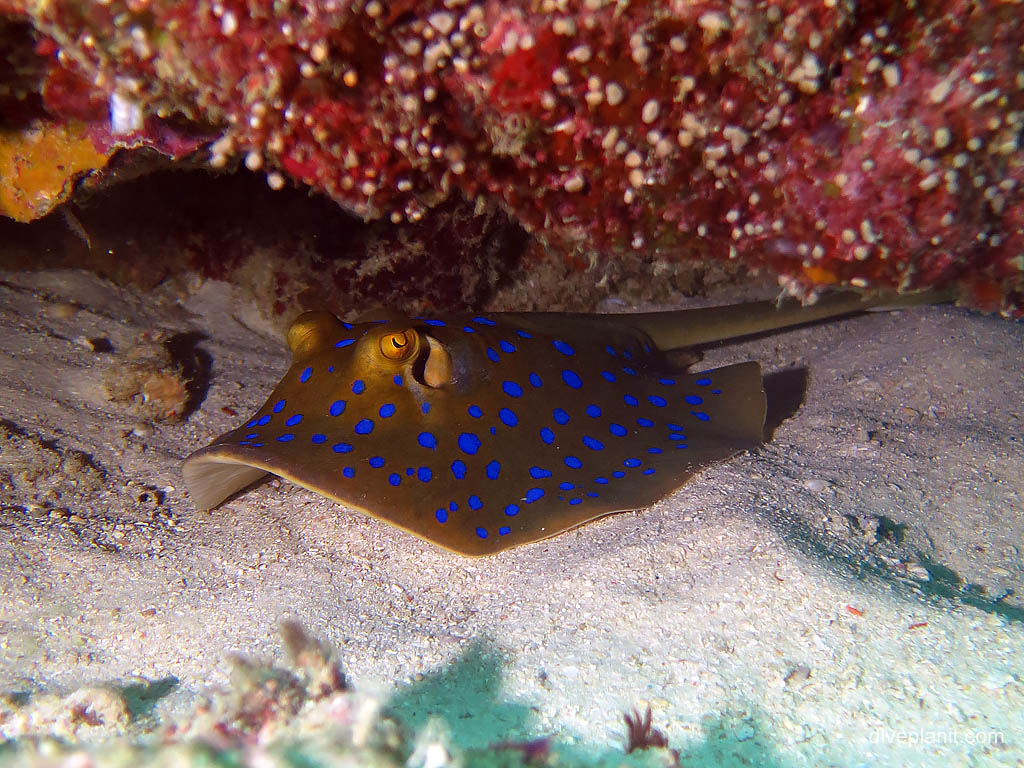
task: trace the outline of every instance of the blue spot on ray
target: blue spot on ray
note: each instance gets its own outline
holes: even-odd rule
[[[573,483],[565,481],[559,484],[559,490],[571,490],[576,487]]]
[[[560,408],[555,408],[552,413],[554,419],[558,424],[563,425],[567,424],[570,420],[568,413],[564,410]]]
[[[648,401],[653,405],[657,407],[664,407],[667,405],[667,401],[662,397],[655,395],[648,396]]]
[[[447,325],[443,320],[433,319],[428,319],[423,322],[428,325],[438,327],[443,327]]]
[[[440,508],[435,512],[435,516],[439,523],[443,523],[447,522],[448,518],[447,510]]]
[[[381,457],[373,457],[369,459],[369,465],[374,468],[380,468],[384,466],[385,460]]]
[[[329,408],[329,415],[336,417],[340,415],[345,411],[346,405],[346,401],[342,400],[335,400]]]
[[[542,381],[539,375],[532,371],[529,375],[529,382],[533,387],[538,388],[542,386]]]
[[[393,377],[393,382],[398,386],[403,386],[403,377],[399,374],[395,374]]]
[[[627,430],[621,425],[616,423],[609,424],[609,432],[613,435],[619,437],[625,436],[627,434]]]
[[[470,406],[467,410],[468,414],[474,418],[481,418],[482,414],[483,414],[482,410],[479,406],[475,404]]]
[[[431,404],[428,402],[423,402],[421,405],[421,410],[423,414],[428,414],[431,408]]]
[[[510,533],[510,528],[507,526],[501,526],[498,531],[500,535],[504,536]]]
[[[471,495],[468,500],[468,504],[471,509],[478,510],[484,505],[480,498],[476,495]]]
[[[695,384],[699,386],[708,386],[711,382],[711,378],[703,377],[696,380]]]
[[[487,352],[486,351],[487,356],[491,361],[496,363],[499,362],[500,358],[497,352],[492,348],[488,347]]]
[[[631,395],[624,395],[624,401],[627,405],[635,407],[639,404],[637,398]]]
[[[281,399],[275,404],[272,409],[274,413],[280,413],[284,409],[285,405],[285,400]]]
[[[294,435],[290,433],[285,433],[276,438],[278,442],[289,442],[294,439]]]
[[[354,431],[358,434],[362,435],[369,434],[373,431],[374,423],[371,419],[362,419],[354,426]]]
[[[631,467],[636,467],[641,465],[641,460],[634,458],[630,458],[623,462],[624,466]]]
[[[478,527],[475,532],[479,538],[484,539],[488,538],[488,533],[486,529],[482,527]]]
[[[641,417],[636,420],[637,424],[642,427],[649,428],[654,426],[654,422],[647,418]]]
[[[306,367],[300,375],[300,383],[306,383],[310,379],[313,370],[312,367]]]
[[[544,490],[540,488],[530,488],[524,496],[524,501],[527,503],[532,503],[543,497],[545,494]]]
[[[516,329],[516,334],[522,338],[529,339],[533,338],[529,332],[520,329]]]
[[[688,395],[684,397],[685,402],[691,405],[699,405],[703,403],[703,398],[695,395]]]
[[[397,473],[393,473],[389,475],[388,480],[389,484],[398,487],[401,483],[401,476]]]
[[[520,386],[516,382],[510,381],[505,381],[502,386],[503,390],[508,397],[518,398],[522,396],[523,392]]]
[[[670,386],[676,384],[676,380],[669,378],[659,378],[659,383],[663,385]]]
[[[350,479],[354,477],[355,471],[353,467],[345,466],[342,471],[343,476]]]
[[[353,393],[358,395],[364,392],[366,387],[364,381],[360,380],[357,380],[353,382],[351,389]]]
[[[454,477],[460,480],[465,478],[467,470],[465,463],[460,460],[454,460],[451,465],[451,470]]]
[[[562,370],[562,378],[566,385],[577,390],[582,387],[582,381],[577,373],[568,369]]]
[[[572,346],[561,340],[555,340],[553,343],[554,348],[564,355],[569,356],[575,355],[575,350]]]
[[[705,422],[710,420],[710,416],[706,413],[701,411],[691,411],[691,414],[695,416],[698,419]]]
[[[433,474],[431,469],[427,467],[419,467],[417,471],[417,476],[420,481],[425,483],[431,481]]]
[[[418,436],[418,443],[422,446],[432,450],[437,448],[437,440],[434,434],[430,432],[421,432]]]
[[[386,403],[380,407],[379,414],[381,418],[389,418],[393,416],[396,410],[395,405],[390,403]]]
[[[617,380],[616,376],[612,373],[608,371],[601,371],[601,375],[606,381],[610,382],[614,382]]]
[[[540,430],[540,434],[541,438],[544,443],[549,445],[553,443],[555,438],[554,434],[549,428],[545,427]]]
[[[499,344],[502,351],[508,354],[512,353],[516,351],[516,347],[512,343],[505,340],[501,340]]]
[[[496,322],[488,318],[482,317],[476,317],[472,318],[472,321],[482,325],[494,327],[496,324]]]
[[[515,504],[508,504],[505,509],[505,514],[510,517],[512,517],[518,514],[520,510],[519,506]]]
[[[587,415],[593,418],[601,417],[600,416],[602,412],[600,407],[595,404],[592,404],[587,407],[586,412]]]
[[[604,450],[604,444],[589,435],[584,435],[582,439],[583,444],[588,448],[595,451],[599,451]]]
[[[486,475],[488,478],[493,480],[498,478],[501,470],[501,464],[498,460],[493,460],[486,465],[485,470]]]
[[[264,415],[253,423],[257,426],[264,426],[268,424],[271,420],[271,415]]]
[[[567,456],[563,461],[568,467],[576,469],[583,467],[583,462],[577,457],[573,456]]]
[[[477,434],[465,432],[459,435],[458,442],[459,448],[465,453],[469,455],[475,455],[480,448],[481,442]]]
[[[337,342],[335,345],[336,348],[343,348],[348,346],[354,343],[355,339],[344,339]]]
[[[317,433],[312,435],[311,439],[313,443],[317,444],[321,444],[327,441],[326,435],[319,433]]]
[[[512,427],[518,425],[518,418],[515,412],[507,408],[502,408],[499,412],[499,417],[506,426]]]
[[[552,472],[546,469],[535,466],[530,468],[529,473],[532,478],[536,479],[540,479],[547,478],[552,476]]]
[[[348,453],[354,450],[351,444],[340,442],[332,445],[332,450],[336,453]]]

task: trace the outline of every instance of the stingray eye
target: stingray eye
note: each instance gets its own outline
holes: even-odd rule
[[[383,356],[388,359],[398,361],[406,359],[414,353],[416,345],[416,334],[412,329],[395,333],[390,333],[383,336],[380,341],[380,349]]]

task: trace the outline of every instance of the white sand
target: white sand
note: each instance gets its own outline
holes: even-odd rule
[[[592,755],[623,744],[622,711],[648,703],[687,765],[1021,765],[1024,760],[1024,415],[1024,326],[947,307],[878,314],[787,332],[709,352],[706,366],[757,358],[768,373],[801,365],[810,371],[806,397],[765,448],[712,469],[650,510],[613,516],[542,543],[483,560],[464,560],[284,482],[266,484],[207,514],[193,510],[179,477],[181,458],[256,410],[288,364],[282,342],[243,326],[226,286],[208,284],[182,309],[173,300],[121,290],[82,273],[0,274],[0,414],[6,434],[0,455],[0,691],[64,690],[105,680],[180,678],[180,685],[162,704],[170,715],[184,711],[207,684],[224,684],[228,651],[280,655],[276,623],[291,616],[337,646],[355,686],[382,691],[414,726],[430,711],[444,716],[457,740],[467,745],[547,733]],[[182,425],[147,428],[103,395],[102,378],[139,333],[199,330],[213,362],[213,381],[201,408]],[[916,555],[938,576],[977,585],[956,598],[921,597],[919,585],[932,585]],[[875,534],[880,517],[904,527],[899,542]],[[113,353],[94,352],[81,339],[109,338]],[[147,484],[167,493],[161,505],[143,497]]]

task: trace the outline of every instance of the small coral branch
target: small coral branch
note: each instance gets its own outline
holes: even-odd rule
[[[332,695],[349,690],[345,676],[336,660],[334,652],[330,647],[308,634],[299,622],[287,620],[281,623],[281,632],[285,649],[294,665],[300,669],[304,678],[307,695],[314,700],[320,700]]]
[[[627,743],[626,752],[631,753],[638,750],[643,750],[651,748],[668,748],[668,740],[666,735],[652,725],[652,711],[649,705],[643,716],[636,710],[623,716],[627,729]]]

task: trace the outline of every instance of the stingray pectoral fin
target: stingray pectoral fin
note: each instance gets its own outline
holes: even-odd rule
[[[754,447],[764,442],[764,429],[767,405],[762,372],[759,364],[753,360],[716,369],[711,374],[714,382],[712,392],[723,390],[723,401],[716,403],[714,394],[705,401],[703,408],[713,416],[709,423],[722,441],[734,441],[743,447]]]
[[[197,508],[204,511],[215,508],[230,496],[250,485],[270,472],[266,469],[252,464],[229,446],[215,444],[191,454],[184,463],[182,470],[188,492]]]

